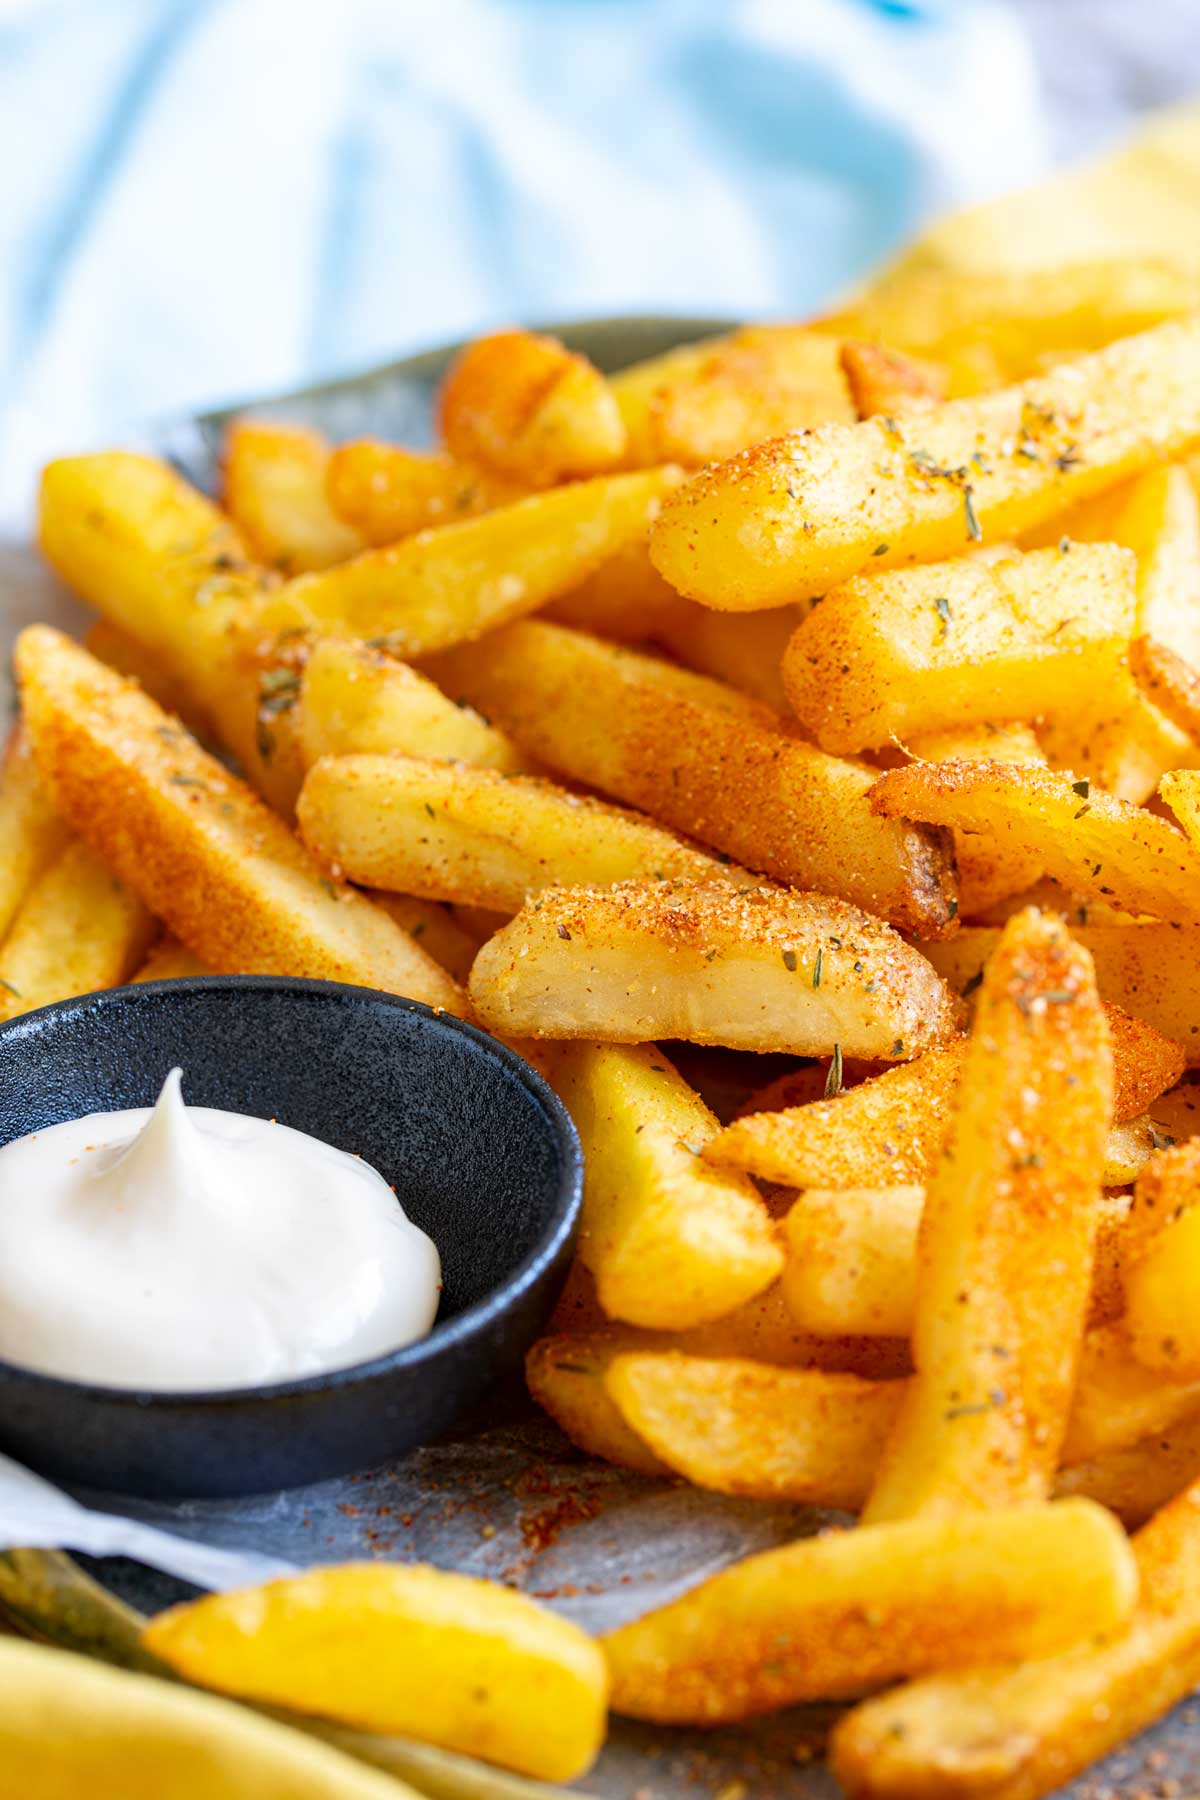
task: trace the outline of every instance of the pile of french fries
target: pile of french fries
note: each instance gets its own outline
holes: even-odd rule
[[[244,419],[229,430],[220,507],[155,460],[116,452],[53,463],[42,479],[40,537],[48,561],[100,615],[87,648],[35,626],[17,644],[21,715],[0,782],[0,1015],[125,980],[217,971],[319,976],[391,990],[478,1021],[535,1060],[571,1109],[587,1156],[580,1255],[555,1319],[527,1362],[530,1390],[582,1449],[652,1477],[857,1513],[859,1522],[741,1562],[591,1647],[436,1583],[386,1593],[412,1654],[316,1670],[314,1610],[342,1620],[375,1603],[355,1578],[248,1605],[214,1598],[152,1630],[154,1648],[199,1682],[438,1740],[558,1780],[586,1769],[601,1743],[605,1706],[655,1722],[725,1724],[805,1700],[857,1699],[832,1734],[833,1768],[853,1796],[1033,1800],[1151,1721],[1200,1681],[1200,1084],[1200,734],[1200,293],[1170,266],[1125,260],[993,277],[912,268],[843,313],[688,345],[609,379],[555,340],[511,330],[469,345],[443,382],[436,453]],[[788,1057],[719,1119],[697,1089],[734,1051]],[[480,1665],[495,1722],[423,1696]],[[521,1696],[553,1699],[541,1752]]]

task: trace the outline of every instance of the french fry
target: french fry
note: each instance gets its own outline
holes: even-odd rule
[[[625,1421],[606,1389],[603,1377],[615,1357],[628,1347],[623,1334],[593,1333],[586,1335],[552,1335],[538,1340],[528,1353],[525,1365],[526,1382],[532,1398],[551,1416],[572,1442],[589,1454],[646,1476],[663,1477],[672,1472]]]
[[[903,1061],[954,1032],[956,1006],[922,957],[887,927],[852,907],[813,896],[722,881],[627,882],[608,889],[547,889],[480,950],[469,988],[482,1018],[505,1035],[645,1042],[668,1038],[803,1055],[828,1054],[838,1043],[847,1054]]]
[[[1149,634],[1189,661],[1200,659],[1200,506],[1184,468],[1176,465],[1149,470],[1121,488],[1085,503],[1052,527],[1070,539],[1123,545],[1135,554],[1137,566],[1134,634]],[[1137,685],[1124,657],[1117,671],[1097,671],[1097,681],[1075,684],[1045,704],[1040,736],[1052,764],[1089,778],[1116,796],[1141,804],[1149,797],[1164,772],[1195,755],[1190,740]]]
[[[569,791],[535,776],[510,775],[450,762],[397,756],[347,756],[323,759],[310,770],[297,807],[301,834],[319,859],[361,885],[513,913],[544,888],[556,885],[606,884],[623,880],[705,879],[723,873],[714,857],[690,846],[642,816]]]
[[[143,1633],[145,1647],[190,1681],[240,1697],[332,1718],[375,1732],[415,1737],[550,1781],[568,1781],[586,1772],[599,1751],[605,1732],[607,1684],[603,1657],[583,1631],[535,1602],[499,1584],[416,1564],[373,1563],[315,1569],[257,1587],[183,1603],[152,1619]]]
[[[660,604],[649,635],[688,668],[707,675],[757,699],[782,716],[791,711],[780,669],[790,637],[806,614],[804,607],[782,608],[756,615],[733,618],[716,613],[667,590],[670,599]]]
[[[1131,1614],[1138,1589],[1132,1555],[1118,1522],[1090,1501],[1074,1500],[933,1519],[906,1520],[859,1530],[833,1531],[748,1558],[665,1606],[601,1639],[612,1676],[612,1706],[618,1712],[662,1722],[714,1724],[742,1719],[802,1701],[843,1697],[922,1671],[1044,1655],[1121,1626]]]
[[[491,930],[480,932],[467,928],[449,907],[408,895],[376,891],[369,892],[368,898],[426,950],[458,983],[465,984],[481,943]]]
[[[610,1318],[656,1329],[675,1330],[701,1325],[728,1313],[772,1284],[784,1262],[769,1215],[751,1180],[739,1174],[716,1170],[702,1160],[702,1148],[719,1129],[717,1121],[658,1048],[581,1044],[567,1047],[550,1059],[549,1074],[579,1129],[586,1169],[578,1255],[595,1279],[599,1303]]]
[[[1012,847],[985,834],[954,831],[954,851],[957,870],[960,918],[972,919],[1033,886],[1042,875],[1041,858],[1036,852]],[[981,726],[910,736],[905,746],[911,758],[918,761],[964,760],[1044,766],[1046,760],[1032,726],[1018,723],[996,724],[988,720]]]
[[[706,1149],[708,1159],[722,1166],[742,1168],[760,1179],[802,1189],[880,1188],[925,1182],[933,1172],[956,1098],[966,1051],[965,1040],[927,1051],[905,1065],[882,1072],[828,1099],[782,1105],[782,1110],[757,1110],[733,1120]],[[1135,1121],[1181,1077],[1186,1061],[1185,1048],[1112,1004],[1106,1007],[1114,1071],[1113,1117],[1116,1122]],[[988,955],[994,950],[1000,934],[991,933]]]
[[[389,547],[371,550],[324,572],[297,577],[262,601],[257,628],[267,639],[284,631],[339,632],[384,643],[397,655],[420,656],[473,640],[569,591],[612,556],[642,535],[677,476],[671,468],[595,478],[524,498],[480,516],[415,534]]]
[[[212,972],[201,960],[169,934],[164,934],[157,944],[152,948],[142,964],[129,979],[135,983],[163,980],[171,980],[205,976]]]
[[[10,735],[0,768],[0,945],[29,890],[66,845],[72,833],[55,809],[36,768],[27,737],[19,728]]]
[[[876,1336],[907,1337],[912,1330],[917,1277],[917,1237],[925,1201],[924,1189],[918,1185],[878,1189],[806,1190],[794,1204],[783,1225],[787,1256],[782,1275],[783,1294],[799,1326],[814,1333],[845,1330],[847,1317],[855,1321],[848,1329]]]
[[[454,705],[428,678],[380,650],[350,639],[323,638],[313,646],[299,678],[297,716],[299,747],[306,768],[325,756],[400,753],[407,756],[451,757],[465,763],[509,773],[530,770],[533,764],[513,743],[469,707]]]
[[[1129,655],[1132,674],[1147,699],[1194,744],[1200,742],[1200,674],[1180,655],[1150,635],[1139,635],[1131,642]]]
[[[211,730],[213,722],[198,709],[187,686],[166,671],[157,657],[141,641],[107,619],[98,619],[86,632],[83,641],[90,654],[117,672],[133,679],[166,711],[177,715],[194,735],[202,736]]]
[[[1078,894],[1106,899],[1130,913],[1192,925],[1200,923],[1200,850],[1167,821],[1062,773],[1031,767],[964,762],[914,765],[884,773],[871,792],[870,804],[880,815],[994,834],[1013,848],[1037,854],[1047,874]]]
[[[1061,702],[1063,692],[1116,684],[1133,623],[1135,562],[1129,552],[1110,544],[1018,553],[990,562],[966,559],[880,575],[861,575],[831,593],[807,615],[787,646],[783,661],[784,687],[801,726],[831,753],[855,752],[907,740],[912,734],[981,725],[991,719],[1033,720]]]
[[[4,1745],[6,1783],[28,1798],[99,1791],[119,1780],[123,1800],[209,1800],[217,1792],[226,1800],[422,1800],[418,1790],[293,1728],[222,1699],[156,1678],[106,1666],[97,1660],[5,1637],[0,1642],[0,1737]]]
[[[888,349],[878,343],[849,339],[840,346],[840,363],[857,417],[861,420],[880,414],[898,415],[919,410],[945,397],[945,374],[933,364],[918,362],[904,353]]]
[[[802,325],[745,326],[729,336],[682,347],[621,372],[610,381],[628,433],[626,460],[631,467],[667,460],[693,468],[785,431],[803,429],[826,420],[850,420],[854,415],[835,341]]]
[[[308,428],[243,417],[226,427],[222,448],[222,503],[257,561],[288,575],[323,569],[354,556],[363,549],[363,538],[332,510],[325,492],[331,448],[321,434]]]
[[[1035,373],[1046,356],[1095,349],[1193,310],[1200,298],[1193,276],[1166,261],[1131,256],[1023,269],[978,271],[947,266],[909,266],[875,283],[867,295],[817,322],[829,332],[875,338],[914,355],[957,360],[965,350],[989,352],[999,379],[1013,381]]]
[[[1174,1425],[1132,1443],[1107,1449],[1094,1459],[1059,1469],[1055,1490],[1058,1497],[1087,1496],[1116,1514],[1129,1530],[1141,1525],[1186,1488],[1200,1466],[1200,1409],[1191,1410]],[[618,1426],[624,1425],[618,1414]]]
[[[1062,1461],[1068,1465],[1083,1463],[1172,1428],[1200,1409],[1200,1381],[1183,1375],[1175,1378],[1143,1366],[1132,1354],[1121,1320],[1091,1329],[1085,1336],[1079,1362],[1077,1385],[1069,1423],[1062,1447]]]
[[[643,644],[654,636],[661,621],[682,603],[650,563],[646,538],[642,536],[611,557],[576,587],[549,603],[542,611],[543,619],[632,645]]]
[[[0,949],[0,1020],[7,1020],[53,1002],[121,984],[140,963],[155,933],[155,921],[142,903],[85,844],[75,840],[68,843],[31,884]]]
[[[641,809],[673,829],[711,845],[745,866],[798,887],[834,893],[922,936],[951,930],[955,902],[948,839],[893,825],[881,833],[865,802],[873,777],[863,765],[832,758],[801,741],[774,713],[727,686],[567,628],[531,621],[491,635],[485,644],[436,658],[430,673],[453,699],[466,698],[546,765]]]
[[[461,461],[475,462],[535,487],[610,470],[620,462],[626,447],[626,430],[617,401],[604,376],[581,354],[569,350],[558,339],[524,330],[509,330],[476,339],[462,350],[446,374],[437,398],[438,425],[447,448]]]
[[[1200,1680],[1200,1484],[1193,1483],[1153,1517],[1132,1542],[1140,1598],[1127,1628],[1048,1659],[1010,1668],[971,1668],[907,1685],[855,1708],[834,1730],[831,1763],[838,1780],[853,1800],[907,1800],[935,1794],[947,1800],[1033,1800],[1068,1783],[1075,1774],[1167,1711]]]
[[[651,556],[662,575],[683,594],[720,610],[750,611],[824,594],[862,571],[951,557],[980,541],[1005,541],[1149,465],[1189,447],[1200,434],[1200,319],[1188,318],[1129,337],[1035,379],[971,400],[955,400],[907,417],[825,426],[779,438],[702,472],[669,499],[651,533]]]
[[[276,973],[336,979],[397,992],[455,1012],[464,1009],[462,990],[410,937],[360,895],[330,883],[281,820],[146,697],[53,629],[30,626],[17,642],[16,663],[27,727],[37,764],[65,817],[189,949],[216,971]]]
[[[1060,920],[1030,911],[1010,921],[984,974],[949,1136],[929,1184],[922,1226],[912,1336],[915,1374],[884,1456],[865,1516],[871,1522],[908,1517],[945,1519],[964,1509],[1042,1498],[1050,1489],[1069,1408],[1090,1289],[1104,1136],[1112,1113],[1113,1079],[1108,1029],[1096,993],[1090,958],[1073,943]]]
[[[369,545],[382,547],[424,530],[487,512],[520,497],[523,486],[462,462],[444,452],[419,452],[371,439],[362,439],[337,447],[330,456],[326,473],[326,495],[332,511]]]
[[[1135,1245],[1123,1268],[1125,1306],[1124,1329],[1135,1357],[1148,1368],[1167,1371],[1177,1378],[1200,1377],[1200,1210],[1200,1138],[1154,1154],[1138,1178],[1134,1201]]]

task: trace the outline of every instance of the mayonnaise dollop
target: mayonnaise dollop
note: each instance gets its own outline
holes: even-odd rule
[[[179,1391],[255,1386],[338,1369],[391,1351],[426,1335],[434,1320],[440,1292],[440,1258],[432,1239],[407,1219],[394,1193],[369,1165],[295,1129],[255,1118],[184,1104],[180,1069],[168,1076],[155,1107],[91,1115],[31,1134],[0,1149],[0,1357],[33,1370],[114,1387]]]

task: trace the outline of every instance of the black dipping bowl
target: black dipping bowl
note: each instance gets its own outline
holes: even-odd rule
[[[187,1393],[120,1390],[42,1375],[0,1361],[0,1449],[64,1483],[156,1497],[220,1497],[303,1484],[379,1463],[435,1436],[517,1365],[553,1305],[564,1276],[580,1207],[582,1158],[573,1123],[540,1074],[511,1051],[471,1026],[406,999],[334,983],[250,976],[147,983],[53,1005],[0,1026],[0,1143],[81,1115],[152,1104],[171,1067],[182,1066],[188,1102],[278,1120],[362,1157],[395,1186],[410,1217],[433,1237],[442,1256],[444,1288],[438,1320],[428,1338],[367,1364],[267,1387]]]

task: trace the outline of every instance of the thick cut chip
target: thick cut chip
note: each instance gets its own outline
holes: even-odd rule
[[[459,461],[479,463],[506,476],[538,487],[602,472],[619,463],[626,449],[626,430],[616,398],[602,374],[581,354],[569,350],[557,339],[525,330],[510,330],[482,337],[467,345],[450,367],[438,395],[438,423],[446,446]]]
[[[285,631],[339,632],[384,643],[398,655],[419,656],[472,640],[570,590],[606,560],[643,535],[663,496],[677,480],[676,471],[659,469],[597,478],[526,497],[478,517],[415,534],[392,546],[371,550],[327,571],[298,577],[277,590],[260,608],[258,629],[266,638]]]
[[[0,939],[2,943],[20,906],[35,881],[62,850],[72,834],[55,809],[34,762],[27,735],[18,729],[11,734],[0,769]]]
[[[112,868],[198,957],[219,973],[263,972],[340,980],[403,994],[452,1011],[464,1010],[463,990],[398,925],[354,891],[331,883],[284,823],[148,698],[60,634],[46,627],[29,627],[18,641],[16,663],[29,735],[39,768],[62,812]]]
[[[872,1521],[909,1517],[946,1518],[971,1508],[1009,1505],[1048,1494],[1066,1426],[1090,1292],[1104,1140],[1113,1107],[1112,1055],[1090,961],[1059,920],[1031,910],[1010,920],[985,971],[948,1138],[928,1187],[921,1231],[912,1338],[915,1372],[865,1514]]]
[[[651,555],[662,575],[683,594],[721,610],[752,611],[824,594],[863,570],[952,557],[976,542],[1006,540],[1200,439],[1200,318],[1188,318],[1133,336],[1035,379],[978,398],[954,400],[913,415],[826,426],[777,438],[701,472],[670,498],[651,534]]]
[[[966,559],[880,575],[862,575],[826,596],[808,615],[788,644],[783,663],[784,684],[797,719],[825,750],[841,754],[907,741],[913,733],[942,731],[998,719],[1033,720],[1048,711],[1068,693],[1116,681],[1134,620],[1134,560],[1128,552],[1109,544],[1017,553],[992,561]]]
[[[784,1295],[800,1329],[814,1332],[846,1330],[846,1319],[855,1321],[849,1329],[872,1335],[907,1337],[912,1329],[917,1278],[917,1238],[925,1202],[924,1189],[918,1185],[878,1189],[806,1190],[791,1208],[783,1227],[787,1256],[782,1278]]]
[[[361,885],[512,913],[548,885],[604,884],[624,880],[705,879],[723,872],[715,857],[686,844],[648,819],[530,775],[509,775],[457,763],[405,756],[342,756],[322,760],[308,774],[296,813],[303,837],[321,860]]]
[[[571,1441],[587,1454],[648,1476],[665,1476],[672,1472],[626,1422],[606,1389],[604,1377],[614,1358],[632,1347],[622,1333],[591,1332],[586,1334],[553,1334],[537,1341],[526,1356],[525,1377],[531,1397],[550,1415]]]
[[[989,834],[954,831],[954,851],[957,870],[960,919],[973,919],[1034,886],[1042,876],[1041,858],[1035,851],[1007,846]],[[1023,724],[986,722],[981,726],[910,736],[904,747],[915,761],[940,761],[961,760],[1044,766],[1046,760],[1032,726]],[[761,617],[771,618],[779,615],[770,612]]]
[[[1162,1509],[1131,1542],[1140,1598],[1127,1628],[1053,1657],[1010,1667],[978,1667],[917,1682],[866,1702],[842,1720],[834,1732],[832,1758],[837,1779],[855,1800],[910,1800],[935,1794],[945,1800],[1033,1800],[1065,1786],[1080,1771],[1163,1714],[1200,1681],[1200,1483],[1194,1483]],[[1056,1594],[1054,1574],[1047,1571],[1047,1594]],[[969,1665],[988,1660],[983,1646]]]
[[[601,1639],[612,1673],[614,1710],[652,1721],[711,1724],[742,1719],[802,1701],[842,1697],[893,1681],[904,1674],[1043,1655],[1122,1625],[1133,1609],[1138,1585],[1127,1540],[1113,1517],[1084,1499],[826,1533],[751,1557],[708,1579],[684,1596]]]
[[[866,801],[874,776],[864,765],[828,756],[800,739],[778,716],[732,687],[568,628],[530,621],[491,635],[486,642],[435,659],[431,672],[452,699],[465,698],[549,767],[631,805],[747,866],[793,886],[836,894],[924,937],[952,930],[956,901],[948,837],[893,823],[881,830]]]
[[[54,1002],[122,984],[140,963],[155,933],[155,920],[135,893],[118,881],[103,861],[84,843],[73,839],[30,886],[0,949],[0,1020],[9,1019]]]
[[[578,1128],[585,1159],[585,1185],[578,1255],[595,1278],[598,1300],[609,1318],[656,1329],[676,1330],[704,1324],[734,1310],[770,1285],[781,1272],[783,1257],[769,1213],[749,1177],[716,1169],[702,1159],[703,1149],[720,1128],[716,1119],[658,1048],[584,1043],[565,1046],[548,1060],[549,1074]]]
[[[340,446],[330,456],[326,478],[326,492],[331,509],[369,544],[380,548],[423,530],[478,515],[520,497],[523,487],[442,452],[418,452],[368,438]]]
[[[768,887],[682,880],[669,883],[622,883],[610,889],[548,889],[484,946],[471,973],[471,994],[485,1022],[505,1035],[594,1039],[636,1043],[671,1038],[757,1050],[785,1050],[800,1055],[828,1054],[838,1044],[846,1054],[899,1061],[953,1034],[957,1008],[922,956],[879,921],[838,902]]]
[[[882,815],[991,834],[1014,849],[1037,854],[1047,874],[1078,895],[1106,900],[1130,913],[1190,925],[1200,924],[1200,849],[1168,821],[1063,774],[1033,767],[962,762],[916,764],[884,774],[871,792],[871,806]]]
[[[332,510],[325,489],[331,450],[326,440],[316,430],[245,417],[227,426],[222,449],[222,502],[257,560],[288,575],[325,568],[356,555],[363,547],[363,539]]]
[[[551,1781],[568,1781],[586,1772],[600,1749],[605,1730],[607,1686],[603,1657],[581,1629],[522,1595],[499,1584],[418,1564],[376,1563],[316,1569],[258,1587],[187,1602],[153,1618],[144,1632],[145,1647],[190,1681],[246,1699],[331,1718],[374,1732],[419,1738]]]
[[[1134,1206],[1134,1233],[1138,1246],[1123,1268],[1125,1302],[1124,1327],[1134,1354],[1145,1366],[1168,1371],[1177,1377],[1200,1377],[1200,1138],[1153,1155],[1137,1181]]]
[[[804,607],[782,608],[749,617],[728,617],[689,601],[667,589],[669,599],[660,603],[648,634],[687,667],[749,695],[785,716],[790,709],[782,678],[782,661],[790,638],[808,611]]]

